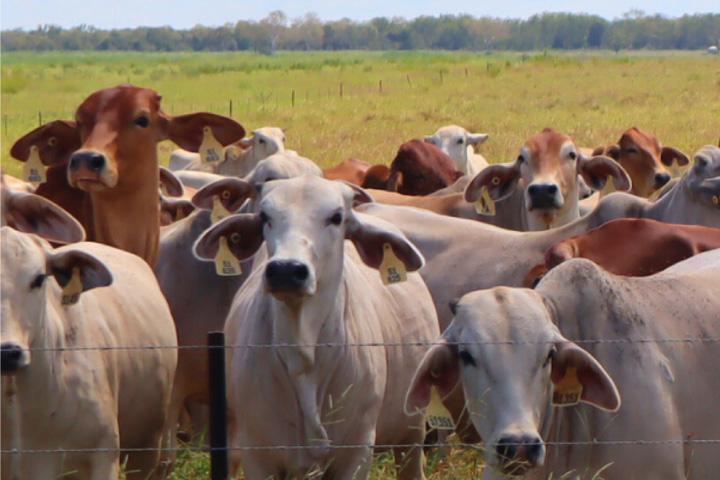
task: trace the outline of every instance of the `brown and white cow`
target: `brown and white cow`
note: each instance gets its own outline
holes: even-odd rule
[[[533,286],[547,271],[568,260],[579,257],[591,260],[613,274],[629,276],[644,276],[651,275],[685,259],[711,249],[720,248],[720,229],[702,226],[673,224],[646,219],[633,219],[612,220],[582,235],[569,238],[554,245],[545,253],[544,263],[533,267],[523,283],[527,287]]]
[[[546,129],[529,139],[521,149],[519,155],[514,163],[493,165],[485,169],[470,182],[465,191],[466,201],[473,203],[481,199],[484,191],[491,200],[496,202],[511,197],[518,197],[521,191],[522,209],[513,213],[525,226],[524,230],[542,230],[567,224],[580,216],[577,175],[582,175],[589,186],[597,190],[604,186],[608,178],[612,177],[617,190],[628,190],[631,184],[626,172],[611,158],[603,156],[588,158],[581,155],[571,138],[552,129]]]
[[[78,218],[85,227],[89,239],[140,255],[151,265],[155,263],[158,249],[160,209],[158,199],[159,169],[156,144],[165,139],[170,139],[185,149],[196,150],[200,147],[204,127],[209,126],[218,140],[224,144],[231,143],[244,135],[244,129],[232,119],[208,113],[198,113],[172,117],[160,110],[160,95],[150,89],[124,85],[97,91],[84,100],[77,109],[75,121],[56,121],[38,128],[17,141],[11,149],[11,156],[24,162],[29,158],[31,146],[37,146],[42,163],[50,167],[47,172],[48,181],[38,186],[37,193],[54,201]]]
[[[82,242],[55,249],[41,237],[3,226],[0,236],[2,243],[1,359],[2,371],[2,449],[17,448],[21,453],[2,456],[2,480],[58,478],[71,473],[79,478],[117,478],[127,455],[126,478],[156,478],[162,437],[167,428],[166,420],[177,359],[176,338],[170,313],[153,274],[146,263],[137,256],[98,243]],[[3,206],[8,223],[55,241],[75,239],[81,227],[72,217],[44,198],[28,194],[7,198],[3,192]],[[69,450],[38,455],[21,450]],[[72,451],[83,449],[101,449],[95,452]]]
[[[431,384],[447,395],[459,381],[466,399],[469,413],[485,444],[486,469],[483,478],[488,480],[518,476],[533,480],[564,477],[591,478],[713,478],[720,467],[716,445],[700,443],[720,437],[720,417],[707,414],[716,407],[720,378],[711,366],[720,362],[717,279],[720,274],[720,250],[711,251],[691,258],[651,277],[616,277],[584,258],[569,261],[550,272],[535,290],[501,287],[467,294],[455,305],[455,318],[442,337],[443,344],[431,348],[419,367],[405,405],[410,411],[427,406]],[[682,345],[666,341],[675,339],[697,339]]]
[[[632,181],[631,194],[646,198],[650,197],[652,193],[661,188],[671,180],[671,176],[665,167],[671,167],[674,163],[678,166],[686,166],[689,162],[689,158],[682,152],[672,147],[662,146],[655,134],[633,127],[623,132],[617,144],[597,148],[593,151],[593,155],[606,155],[614,159],[625,169]]]
[[[404,393],[423,349],[415,347],[345,347],[325,348],[316,344],[365,344],[427,341],[438,328],[431,298],[419,275],[408,273],[406,282],[384,286],[377,270],[390,250],[409,273],[421,268],[424,260],[408,240],[387,222],[353,211],[352,204],[369,200],[365,193],[346,184],[309,176],[270,182],[263,187],[257,213],[226,217],[203,234],[194,247],[198,258],[214,259],[222,237],[235,257],[244,260],[262,248],[252,273],[234,299],[225,329],[229,341],[241,347],[228,351],[230,408],[233,414],[232,444],[239,447],[252,446],[297,445],[309,448],[286,450],[240,450],[245,478],[256,479],[303,476],[314,470],[332,478],[368,478],[374,444],[415,444],[424,438],[424,419],[420,416],[407,417],[402,410]],[[423,479],[421,448],[399,448],[395,450],[400,478]],[[276,348],[241,348],[249,344],[269,344]],[[331,449],[332,444],[359,445],[354,448]],[[279,345],[290,343],[299,345],[285,349]]]

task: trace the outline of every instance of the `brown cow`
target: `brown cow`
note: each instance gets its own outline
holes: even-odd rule
[[[368,163],[354,158],[349,158],[334,166],[323,170],[323,174],[325,178],[333,180],[343,180],[359,186],[363,185],[364,180],[368,170],[373,166]]]
[[[214,136],[224,145],[236,141],[244,136],[245,131],[239,124],[229,118],[208,113],[197,113],[172,117],[160,110],[160,95],[150,89],[124,85],[97,91],[91,95],[76,109],[76,122],[64,121],[51,122],[27,134],[13,145],[10,155],[22,161],[27,161],[32,146],[38,146],[41,161],[50,167],[47,173],[48,181],[39,187],[37,193],[56,202],[79,219],[87,231],[89,239],[137,254],[153,266],[157,258],[160,216],[158,197],[159,174],[157,152],[157,143],[165,139],[170,139],[185,149],[197,151],[202,141],[204,126],[211,127]]]
[[[536,265],[524,280],[524,285],[528,287],[535,285],[544,274],[561,263],[571,259],[580,257],[589,259],[613,274],[629,276],[645,276],[654,274],[685,259],[708,250],[720,248],[720,229],[705,226],[672,224],[646,219],[620,219],[611,221],[585,233],[559,242],[546,251],[543,264]]]
[[[453,184],[458,178],[462,176],[462,172],[457,171],[453,160],[434,145],[418,140],[411,140],[401,145],[395,158],[391,164],[386,182],[381,181],[386,170],[379,166],[371,168],[367,173],[366,180],[362,186],[366,188],[373,188],[394,191],[407,195],[427,195],[435,191]]]
[[[632,181],[631,194],[647,198],[654,192],[662,187],[671,180],[671,176],[665,167],[670,167],[675,162],[679,167],[689,164],[689,158],[683,153],[675,148],[662,146],[655,135],[633,126],[622,134],[617,144],[597,148],[593,151],[593,155],[607,155],[614,159],[626,170]]]

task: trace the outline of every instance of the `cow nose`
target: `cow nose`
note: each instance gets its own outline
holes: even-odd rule
[[[10,342],[3,342],[0,346],[0,362],[1,366],[0,369],[3,374],[12,373],[16,372],[19,369],[24,366],[24,353],[23,349],[20,345]]]
[[[655,184],[656,188],[660,188],[668,183],[671,179],[671,177],[669,173],[663,172],[664,173],[659,173],[655,175]]]
[[[267,284],[271,291],[282,292],[291,292],[301,290],[305,285],[309,277],[309,269],[306,264],[295,260],[275,260],[268,263],[265,273]]]
[[[93,151],[84,151],[75,153],[70,157],[69,166],[70,170],[76,170],[83,166],[89,170],[94,172],[98,172],[104,168],[106,164],[106,156],[100,153]]]
[[[557,207],[557,202],[556,198],[559,190],[557,185],[553,184],[531,184],[528,188],[528,192],[533,208],[553,208]]]
[[[539,436],[532,434],[526,434],[522,435],[507,435],[500,438],[496,445],[496,453],[501,464],[503,465],[521,463],[528,467],[533,467],[543,463],[545,452],[545,448],[542,441]]]

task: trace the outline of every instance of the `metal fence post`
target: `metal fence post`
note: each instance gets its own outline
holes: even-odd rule
[[[228,465],[226,403],[225,348],[224,332],[219,332],[209,332],[207,341],[208,349],[209,372],[210,416],[209,434],[210,440],[211,480],[226,480],[228,476]]]

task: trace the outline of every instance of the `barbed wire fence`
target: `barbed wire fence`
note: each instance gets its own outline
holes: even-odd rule
[[[347,343],[338,342],[300,343],[258,343],[226,344],[224,334],[220,332],[208,332],[208,344],[171,345],[95,346],[49,347],[29,347],[30,352],[52,352],[123,351],[164,350],[168,349],[206,351],[208,357],[209,415],[209,446],[191,444],[179,447],[141,448],[51,448],[41,449],[1,448],[0,453],[4,455],[51,455],[113,453],[126,454],[152,451],[161,453],[204,452],[210,455],[212,480],[228,478],[228,453],[239,451],[298,451],[316,449],[316,444],[294,445],[290,444],[276,445],[248,445],[240,446],[228,445],[226,414],[227,410],[225,352],[232,349],[271,349],[275,350],[293,348],[398,348],[417,347],[428,348],[438,345],[444,345],[460,347],[473,345],[524,346],[570,342],[581,345],[653,345],[696,346],[720,343],[720,337],[636,338],[618,338],[570,339],[559,342],[555,340],[509,340],[470,342],[426,341],[404,342],[369,342]],[[646,438],[607,440],[596,439],[573,441],[543,440],[543,444],[549,447],[582,446],[646,446],[669,445],[700,446],[720,446],[720,438],[694,438],[690,436],[684,438],[656,439]],[[398,448],[454,448],[484,451],[486,447],[482,444],[455,442],[435,442],[429,445],[417,443],[401,444],[330,444],[322,447],[330,450],[367,449],[386,450]],[[520,446],[524,444],[510,442],[507,446]]]

